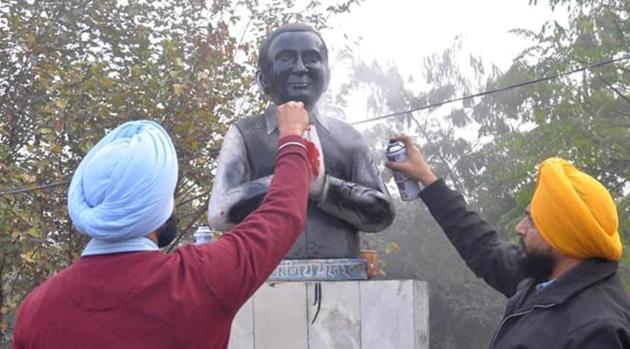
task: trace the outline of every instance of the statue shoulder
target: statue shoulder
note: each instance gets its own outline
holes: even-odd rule
[[[251,129],[256,128],[265,127],[265,120],[263,115],[251,115],[240,119],[233,124],[242,131],[243,130]]]
[[[336,131],[336,133],[340,133],[346,135],[361,136],[360,132],[348,123],[342,120],[335,118],[328,117],[326,120],[327,124],[327,127],[331,129]]]
[[[329,128],[339,139],[339,137],[351,148],[362,148],[367,146],[365,141],[361,133],[351,125],[344,121],[334,118],[327,118]]]

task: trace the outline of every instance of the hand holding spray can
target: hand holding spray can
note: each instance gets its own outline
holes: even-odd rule
[[[399,171],[392,171],[394,179],[398,187],[402,200],[407,201],[413,200],[418,198],[421,192],[421,188],[418,182],[412,178]],[[406,160],[407,156],[406,148],[403,142],[394,140],[390,140],[387,146],[386,152],[386,156],[389,161],[398,162]]]
[[[197,245],[211,242],[213,239],[213,235],[209,227],[204,225],[200,225],[194,234],[194,238],[195,242]]]

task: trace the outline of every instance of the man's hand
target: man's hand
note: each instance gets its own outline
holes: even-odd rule
[[[287,103],[277,106],[277,125],[279,133],[279,139],[285,136],[294,135],[302,136],[309,123],[309,116],[302,102],[289,101]]]
[[[405,144],[407,155],[407,160],[400,162],[387,161],[386,166],[393,170],[400,171],[421,183],[424,187],[428,186],[437,180],[437,178],[432,171],[430,167],[425,160],[420,150],[412,141],[408,136],[404,134],[391,139],[401,141]]]

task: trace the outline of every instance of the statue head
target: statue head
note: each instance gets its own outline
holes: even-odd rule
[[[269,34],[260,47],[259,54],[258,70],[256,76],[258,82],[265,94],[269,95],[277,106],[291,100],[303,102],[307,109],[311,109],[316,103],[328,86],[330,75],[328,63],[328,52],[325,44],[319,33],[309,26],[302,24],[288,24],[278,28]]]

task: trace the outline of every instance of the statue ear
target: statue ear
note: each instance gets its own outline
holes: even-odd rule
[[[264,94],[268,95],[269,83],[267,78],[260,70],[256,70],[256,81],[259,87],[262,91]]]

